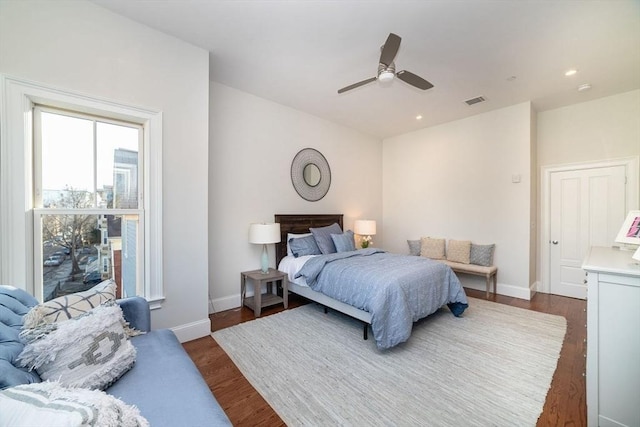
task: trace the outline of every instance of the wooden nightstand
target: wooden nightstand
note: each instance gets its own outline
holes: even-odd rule
[[[242,305],[253,309],[256,317],[260,317],[262,307],[283,303],[285,309],[288,308],[288,282],[287,273],[282,272],[271,268],[270,267],[268,273],[264,274],[261,270],[246,271],[241,273],[241,295]],[[283,297],[273,294],[272,291],[273,282],[282,281]],[[254,296],[246,298],[246,289],[247,279],[253,283]],[[263,282],[267,284],[267,293],[262,295],[261,291]]]

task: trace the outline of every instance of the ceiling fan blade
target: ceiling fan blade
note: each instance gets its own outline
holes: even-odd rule
[[[359,82],[340,89],[338,91],[339,94],[356,88],[372,82],[377,80],[377,77],[373,77]]]
[[[394,33],[390,33],[383,47],[380,58],[379,62],[383,64],[388,67],[393,61],[398,51],[400,46],[401,38]]]
[[[405,70],[397,72],[396,76],[401,80],[411,85],[420,89],[425,90],[432,88],[433,84],[418,76],[408,71]]]

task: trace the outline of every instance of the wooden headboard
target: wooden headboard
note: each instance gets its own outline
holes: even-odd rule
[[[309,232],[309,228],[324,227],[336,223],[343,229],[343,214],[298,214],[294,215],[288,214],[276,214],[274,217],[275,222],[280,224],[280,228],[281,238],[280,243],[276,243],[276,267],[278,266],[283,257],[287,256],[287,237],[288,233],[300,234]]]

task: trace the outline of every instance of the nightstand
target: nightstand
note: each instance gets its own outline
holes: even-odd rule
[[[241,297],[242,305],[250,308],[254,310],[255,317],[260,317],[261,308],[283,303],[285,309],[288,308],[288,282],[287,273],[270,268],[266,274],[259,270],[246,271],[241,273]],[[283,297],[273,294],[272,291],[273,282],[282,281]],[[253,282],[254,296],[246,298],[246,289],[247,281]],[[263,282],[267,284],[267,293],[262,295],[261,291]]]

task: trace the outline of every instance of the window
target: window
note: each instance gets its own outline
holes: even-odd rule
[[[122,296],[139,295],[147,298],[152,309],[159,308],[163,299],[162,266],[162,116],[160,112],[122,104],[0,75],[0,87],[5,103],[0,122],[0,281],[9,283],[33,293],[39,300],[49,299],[60,293],[71,292],[85,288],[106,277],[116,279]]]
[[[144,209],[140,209],[142,196],[138,184],[142,183],[143,147],[143,127],[137,124],[36,105],[34,109],[34,249],[35,259],[42,259],[42,263],[37,263],[35,282],[42,291],[42,299],[46,301],[66,294],[85,290],[106,279],[114,279],[118,285],[118,298],[144,294],[143,267],[144,240],[142,232],[145,214]],[[137,255],[122,263],[122,252]]]

